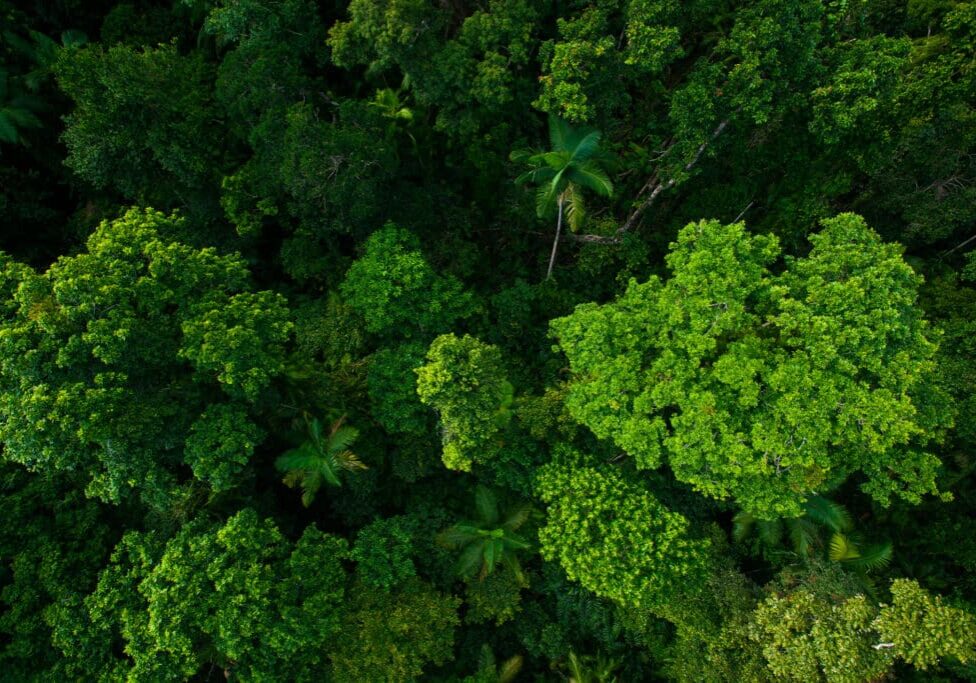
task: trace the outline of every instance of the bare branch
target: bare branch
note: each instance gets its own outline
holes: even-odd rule
[[[596,235],[575,235],[571,233],[571,239],[576,242],[606,244],[616,244],[620,242],[623,235],[631,230],[637,223],[646,210],[652,206],[660,194],[676,185],[677,179],[672,177],[665,182],[659,180],[659,168],[655,170],[638,194],[639,198],[646,190],[651,190],[646,199],[634,209],[623,225],[618,228],[612,236]],[[689,161],[684,165],[684,172],[690,171],[699,161],[708,145],[718,137],[724,131],[728,124],[727,119],[720,122],[713,131],[709,138],[702,143]],[[674,145],[672,141],[659,158],[663,158]]]

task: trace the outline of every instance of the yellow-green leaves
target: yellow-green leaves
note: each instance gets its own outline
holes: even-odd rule
[[[587,304],[550,324],[574,372],[566,402],[571,413],[601,438],[610,439],[634,457],[639,467],[652,469],[666,460],[678,479],[717,499],[731,498],[759,519],[800,515],[805,497],[860,469],[869,478],[862,488],[884,504],[895,495],[914,502],[934,488],[939,461],[922,448],[950,419],[916,409],[916,395],[930,391],[936,335],[928,329],[915,302],[920,281],[901,257],[899,247],[883,244],[858,215],[845,214],[824,223],[824,230],[811,238],[814,247],[808,258],[788,259],[786,271],[778,275],[770,269],[780,250],[774,237],[749,235],[740,224],[724,226],[713,220],[689,225],[681,231],[666,260],[673,274],[666,282],[633,283],[619,300],[602,306]]]
[[[668,510],[654,496],[613,467],[587,465],[577,453],[564,448],[553,462],[539,469],[537,481],[537,495],[548,504],[546,526],[540,530],[541,553],[545,559],[559,561],[568,576],[596,594],[629,606],[653,607],[680,590],[692,589],[704,576],[708,562],[709,541],[690,537],[688,521],[681,515]]]
[[[891,585],[892,603],[882,607],[875,625],[880,634],[881,641],[892,643],[897,656],[916,667],[924,670],[937,664],[941,658],[951,657],[965,663],[976,659],[976,616],[961,609],[945,605],[941,597],[932,595],[918,585],[916,581],[905,579],[897,579]]]
[[[513,389],[506,379],[500,350],[468,335],[461,337],[451,334],[436,338],[427,353],[427,364],[417,369],[417,392],[422,402],[435,408],[441,416],[444,463],[448,468],[469,471],[475,462],[485,463],[498,451],[500,432],[512,417],[509,409],[513,396]]]

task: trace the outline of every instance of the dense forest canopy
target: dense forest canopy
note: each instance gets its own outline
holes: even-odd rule
[[[0,0],[0,577],[0,681],[561,681],[796,682],[976,681],[976,2],[960,0],[99,0]]]

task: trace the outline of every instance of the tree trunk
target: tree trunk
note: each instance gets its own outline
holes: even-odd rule
[[[553,244],[549,263],[546,278],[547,280],[551,278],[557,251],[558,244],[560,236],[563,213],[563,197],[560,195],[558,202],[558,208],[557,227],[555,237]]]

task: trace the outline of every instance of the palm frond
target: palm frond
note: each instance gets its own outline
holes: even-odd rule
[[[533,509],[531,505],[527,503],[522,503],[511,509],[502,524],[502,528],[509,531],[514,531],[520,528],[529,518]]]
[[[758,520],[756,526],[758,535],[761,541],[766,547],[771,548],[777,547],[783,539],[783,526],[780,520]]]
[[[531,548],[531,543],[518,534],[507,532],[502,538],[503,541],[506,548],[511,548],[515,550],[523,550]]]
[[[516,655],[505,661],[498,670],[497,679],[497,683],[510,683],[514,680],[521,669],[523,664],[523,657],[520,655]]]
[[[585,202],[582,193],[575,184],[570,184],[566,193],[568,201],[566,205],[566,214],[568,223],[570,228],[573,232],[577,232],[583,224],[585,220],[586,214]]]
[[[481,570],[484,563],[484,549],[485,543],[484,540],[469,544],[462,552],[458,560],[457,567],[457,573],[462,577],[466,579],[471,579]]]
[[[551,214],[557,206],[557,194],[554,190],[554,186],[551,182],[539,186],[536,192],[536,209],[538,218],[543,218]]]
[[[479,484],[476,488],[475,493],[475,506],[479,521],[486,527],[495,525],[498,520],[498,505],[497,498],[494,493],[488,487]]]
[[[572,129],[569,123],[558,117],[550,114],[548,120],[550,145],[552,150],[569,150],[570,148],[572,133]]]
[[[841,504],[819,495],[813,495],[804,504],[804,509],[807,517],[834,532],[849,532],[853,527],[853,522],[847,509]]]
[[[514,150],[509,154],[509,160],[516,163],[529,163],[529,160],[535,155],[539,153],[538,150],[534,150],[526,148]]]
[[[315,451],[310,442],[305,442],[297,448],[287,451],[276,459],[275,465],[278,470],[284,472],[289,472],[295,470],[312,470],[318,467],[320,460],[319,454]]]
[[[855,544],[847,536],[838,532],[833,534],[830,541],[828,557],[832,561],[838,562],[854,560],[861,556]]]
[[[844,560],[846,564],[860,571],[869,572],[886,567],[891,561],[893,554],[893,548],[891,542],[879,543],[860,550],[859,557]]]
[[[453,549],[458,548],[481,538],[476,527],[461,524],[457,524],[442,531],[437,535],[436,539],[438,544],[444,547]]]
[[[349,450],[345,450],[338,453],[334,456],[340,467],[349,471],[364,470],[369,469],[367,465],[360,460],[356,454]]]
[[[742,542],[749,536],[755,524],[756,519],[752,514],[745,511],[740,511],[733,516],[732,537],[737,542]]]
[[[502,559],[504,565],[512,572],[515,577],[517,582],[521,585],[527,586],[528,585],[520,563],[514,553],[506,553]]]
[[[551,181],[557,171],[545,165],[544,167],[534,168],[518,176],[515,181],[516,184],[520,184],[531,183],[536,184]]]
[[[333,451],[344,450],[348,449],[355,441],[359,437],[359,432],[356,428],[349,426],[339,426],[338,421],[330,433],[328,440],[328,449]]]
[[[570,161],[578,164],[582,164],[592,158],[599,150],[599,144],[603,135],[598,131],[589,129],[585,131],[581,131],[582,137],[574,147],[571,154]]]
[[[613,186],[612,182],[605,172],[596,164],[592,162],[588,162],[583,164],[570,166],[567,170],[567,176],[570,181],[587,188],[601,196],[608,197],[612,196],[613,192]]]
[[[813,547],[817,542],[817,528],[810,520],[803,518],[796,518],[788,520],[789,536],[794,552],[802,556],[809,555]]]

